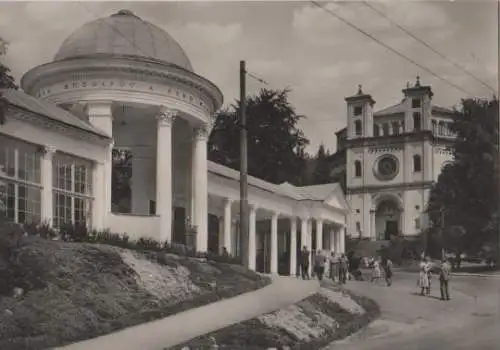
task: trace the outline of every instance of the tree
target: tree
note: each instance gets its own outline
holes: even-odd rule
[[[329,183],[333,181],[330,175],[331,171],[331,167],[329,161],[329,152],[326,151],[324,145],[322,144],[318,147],[318,151],[315,160],[315,168],[312,177],[312,184],[322,184]]]
[[[304,149],[309,143],[301,130],[297,128],[297,123],[303,116],[297,115],[293,107],[288,100],[289,90],[274,90],[262,89],[260,93],[247,99],[248,169],[249,174],[272,183],[281,183],[287,181],[296,185],[303,183],[303,173],[305,161]],[[239,113],[239,100],[230,107],[220,112],[217,117],[209,141],[209,159],[220,164],[239,170],[240,164],[240,138]]]
[[[428,209],[429,216],[434,226],[441,227],[441,222],[444,218],[445,233],[445,240],[452,241],[459,249],[464,248],[474,253],[486,242],[493,240],[498,241],[498,228],[491,224],[495,219],[499,209],[498,146],[498,99],[491,100],[468,99],[462,101],[462,109],[456,116],[451,129],[458,135],[453,147],[454,161],[444,168],[431,192]],[[457,235],[458,227],[463,228],[463,234]]]
[[[18,89],[18,87],[15,83],[15,80],[10,73],[10,69],[0,61],[0,89],[6,89],[10,88],[14,89]],[[7,107],[7,102],[3,96],[0,90],[0,124],[3,124],[5,121],[5,115]],[[7,42],[0,37],[0,59],[6,54],[7,50]]]

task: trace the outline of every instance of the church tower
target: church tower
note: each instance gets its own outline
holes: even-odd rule
[[[417,76],[415,85],[411,88],[408,82],[406,89],[403,89],[405,110],[404,131],[405,133],[414,132],[418,132],[424,130],[432,130],[431,121],[431,102],[433,94],[430,86],[422,86],[420,82],[420,77]]]
[[[344,98],[347,103],[347,139],[362,138],[373,137],[373,107],[375,103],[371,95],[363,93],[361,84],[359,85],[357,95]]]

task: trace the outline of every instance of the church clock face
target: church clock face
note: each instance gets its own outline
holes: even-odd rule
[[[399,171],[399,163],[398,159],[394,156],[390,155],[383,155],[376,162],[374,171],[377,178],[383,181],[388,181],[394,179],[397,175]]]

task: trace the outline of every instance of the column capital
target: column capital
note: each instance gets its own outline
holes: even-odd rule
[[[159,126],[165,126],[169,127],[172,126],[179,113],[178,110],[167,108],[163,106],[162,106],[160,110],[160,112],[156,117]]]
[[[272,218],[274,219],[278,219],[281,213],[279,212],[273,212],[272,214]]]
[[[234,203],[234,199],[230,198],[225,198],[223,199],[224,205],[232,205],[230,204]]]
[[[324,223],[324,219],[320,218],[315,218],[316,223],[319,224],[323,224]]]
[[[249,203],[248,206],[248,210],[251,211],[255,212],[260,208],[255,204],[253,204]]]
[[[41,151],[42,151],[44,155],[48,156],[52,156],[56,151],[56,148],[53,146],[49,145],[45,145],[41,147]]]
[[[203,124],[203,125],[195,127],[193,131],[194,131],[194,139],[198,141],[207,141],[210,134],[211,128],[209,124]]]

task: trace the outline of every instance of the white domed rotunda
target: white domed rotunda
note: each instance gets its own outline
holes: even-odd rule
[[[18,196],[24,194],[26,204],[20,206],[14,201],[8,215],[16,222],[39,219],[57,227],[65,223],[82,223],[92,228],[127,234],[133,239],[148,237],[161,241],[185,243],[186,220],[196,227],[196,246],[198,251],[221,251],[224,246],[231,255],[242,255],[250,268],[276,273],[284,256],[287,273],[296,274],[297,252],[302,245],[343,251],[347,210],[343,193],[337,184],[296,188],[289,184],[274,185],[249,176],[250,228],[249,237],[240,237],[238,226],[239,172],[207,161],[207,142],[214,115],[223,103],[222,93],[213,83],[195,73],[190,61],[183,49],[168,33],[127,10],[122,10],[110,16],[86,23],[67,37],[51,62],[33,68],[22,77],[21,84],[24,91],[6,90],[4,95],[10,103],[5,125],[0,128],[0,145],[7,150],[0,162],[8,172],[3,178]],[[127,150],[132,156],[129,211],[120,211],[113,203],[113,149]],[[30,173],[34,174],[28,182],[16,176]]]

